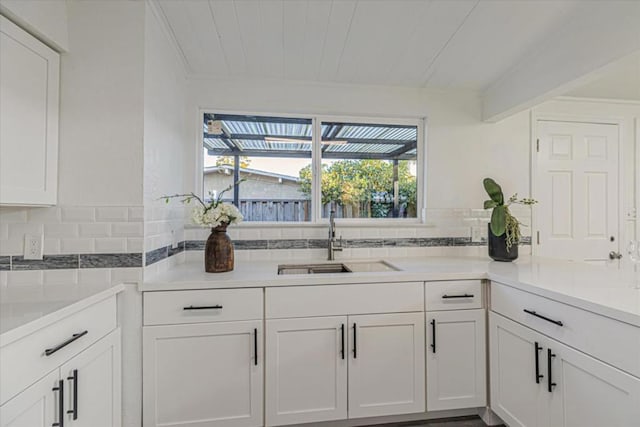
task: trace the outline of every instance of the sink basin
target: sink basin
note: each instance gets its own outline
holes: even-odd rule
[[[318,264],[287,264],[278,266],[278,275],[297,274],[311,274],[334,273],[350,273],[351,271],[346,265],[337,263],[322,263]]]
[[[353,261],[355,262],[337,263],[296,264],[286,264],[278,265],[278,275],[305,274],[340,273],[363,272],[375,272],[396,271],[399,269],[384,261]]]

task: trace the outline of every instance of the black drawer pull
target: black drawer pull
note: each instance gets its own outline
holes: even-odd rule
[[[557,325],[559,326],[563,326],[563,322],[556,320],[551,319],[547,317],[536,313],[535,311],[524,309],[524,312],[552,323]]]
[[[57,391],[59,400],[58,401],[58,422],[52,423],[52,427],[64,427],[64,383],[63,379],[58,381],[58,386],[51,389],[55,392]]]
[[[72,409],[67,410],[67,414],[72,414],[73,420],[77,420],[78,416],[78,370],[74,368],[72,375],[66,378],[71,382],[72,380],[73,382],[72,388],[73,392],[72,405]]]
[[[448,295],[446,294],[442,296],[442,299],[446,299],[465,298],[472,298],[475,296],[472,294],[466,294],[466,293],[462,295]]]
[[[557,385],[552,379],[552,359],[557,356],[556,355],[552,353],[551,349],[548,349],[547,355],[547,359],[548,365],[547,363],[548,373],[548,392],[553,392],[553,387]]]
[[[73,342],[77,340],[88,333],[88,331],[86,330],[80,333],[73,334],[72,337],[60,344],[52,348],[49,348],[44,351],[45,356],[49,356],[55,353]]]
[[[539,353],[542,349],[542,346],[539,345],[538,342],[535,342],[535,378],[536,384],[540,384],[540,379],[544,377],[544,376],[539,373]]]
[[[436,353],[436,320],[434,319],[432,319],[430,323],[432,328],[432,344],[430,345],[432,349],[432,353]]]
[[[183,306],[183,310],[201,310],[218,309],[222,309],[223,307],[222,305],[204,306],[196,306],[190,305],[192,306],[184,307]]]

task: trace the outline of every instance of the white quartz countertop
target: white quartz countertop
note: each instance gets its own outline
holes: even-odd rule
[[[104,285],[100,286],[78,285],[60,285],[32,286],[23,286],[7,287],[0,290],[0,346],[6,345],[43,327],[83,309],[95,303],[118,293],[125,289],[124,285]]]
[[[223,273],[206,273],[202,263],[188,263],[177,266],[140,285],[140,291],[153,291],[285,286],[368,283],[414,281],[438,281],[476,279],[489,279],[619,320],[640,327],[640,289],[635,289],[635,281],[640,280],[629,268],[621,270],[588,264],[531,257],[524,257],[512,263],[495,262],[484,258],[458,257],[419,257],[413,258],[384,258],[399,271],[277,275],[277,265],[312,262],[324,263],[328,261],[286,260],[282,261],[236,262],[235,271]],[[355,263],[362,260],[338,260],[334,262]]]

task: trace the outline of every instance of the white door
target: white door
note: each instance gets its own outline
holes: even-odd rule
[[[270,320],[266,321],[266,363],[266,425],[283,425],[343,419],[347,418],[347,322],[347,316],[334,317]]]
[[[480,407],[486,405],[486,362],[485,331],[485,309],[475,310],[456,310],[427,313],[427,340],[426,344],[427,382],[427,411]]]
[[[59,54],[54,51],[5,18],[0,15],[0,204],[55,204],[57,195],[58,123],[59,68]]]
[[[121,425],[121,337],[119,328],[91,346],[60,367],[61,378],[66,381],[65,392],[65,425],[81,427],[117,427]]]
[[[425,412],[425,358],[424,335],[424,313],[408,313],[406,314],[388,314],[349,316],[349,339],[350,345],[348,375],[349,418],[355,418],[421,412]]]
[[[143,327],[143,426],[172,426],[209,427],[214,426],[253,427],[263,425],[263,396],[262,321],[241,321],[237,322]]]
[[[58,390],[53,390],[53,388],[57,388],[59,383],[59,369],[52,372],[4,404],[0,408],[0,427],[51,427],[55,422],[59,422],[59,404],[62,397]]]
[[[545,350],[543,336],[531,330],[494,313],[490,313],[489,321],[490,337],[491,408],[509,427],[540,427],[549,425],[548,420],[544,414],[548,412],[545,408],[546,391],[545,386]]]
[[[640,425],[640,380],[562,344],[553,341],[548,344],[553,355],[551,363],[552,382],[557,385],[552,387],[551,421],[550,425],[554,427],[625,427]]]
[[[573,122],[538,121],[537,127],[538,137],[537,167],[534,197],[540,202],[535,207],[536,230],[533,236],[534,253],[540,256],[600,263],[609,261],[609,252],[619,252],[619,156],[619,130],[617,125]]]

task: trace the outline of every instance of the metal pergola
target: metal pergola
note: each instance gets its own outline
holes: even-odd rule
[[[234,182],[239,182],[240,156],[257,157],[312,158],[312,120],[305,118],[295,118],[205,113],[203,123],[203,143],[209,155],[234,157]],[[403,160],[415,160],[417,155],[417,127],[413,125],[401,125],[335,122],[321,122],[321,147],[323,159],[368,159],[389,160],[393,162],[394,170],[394,211],[398,204],[398,161]],[[234,202],[237,206],[239,199],[239,187],[234,185]]]

